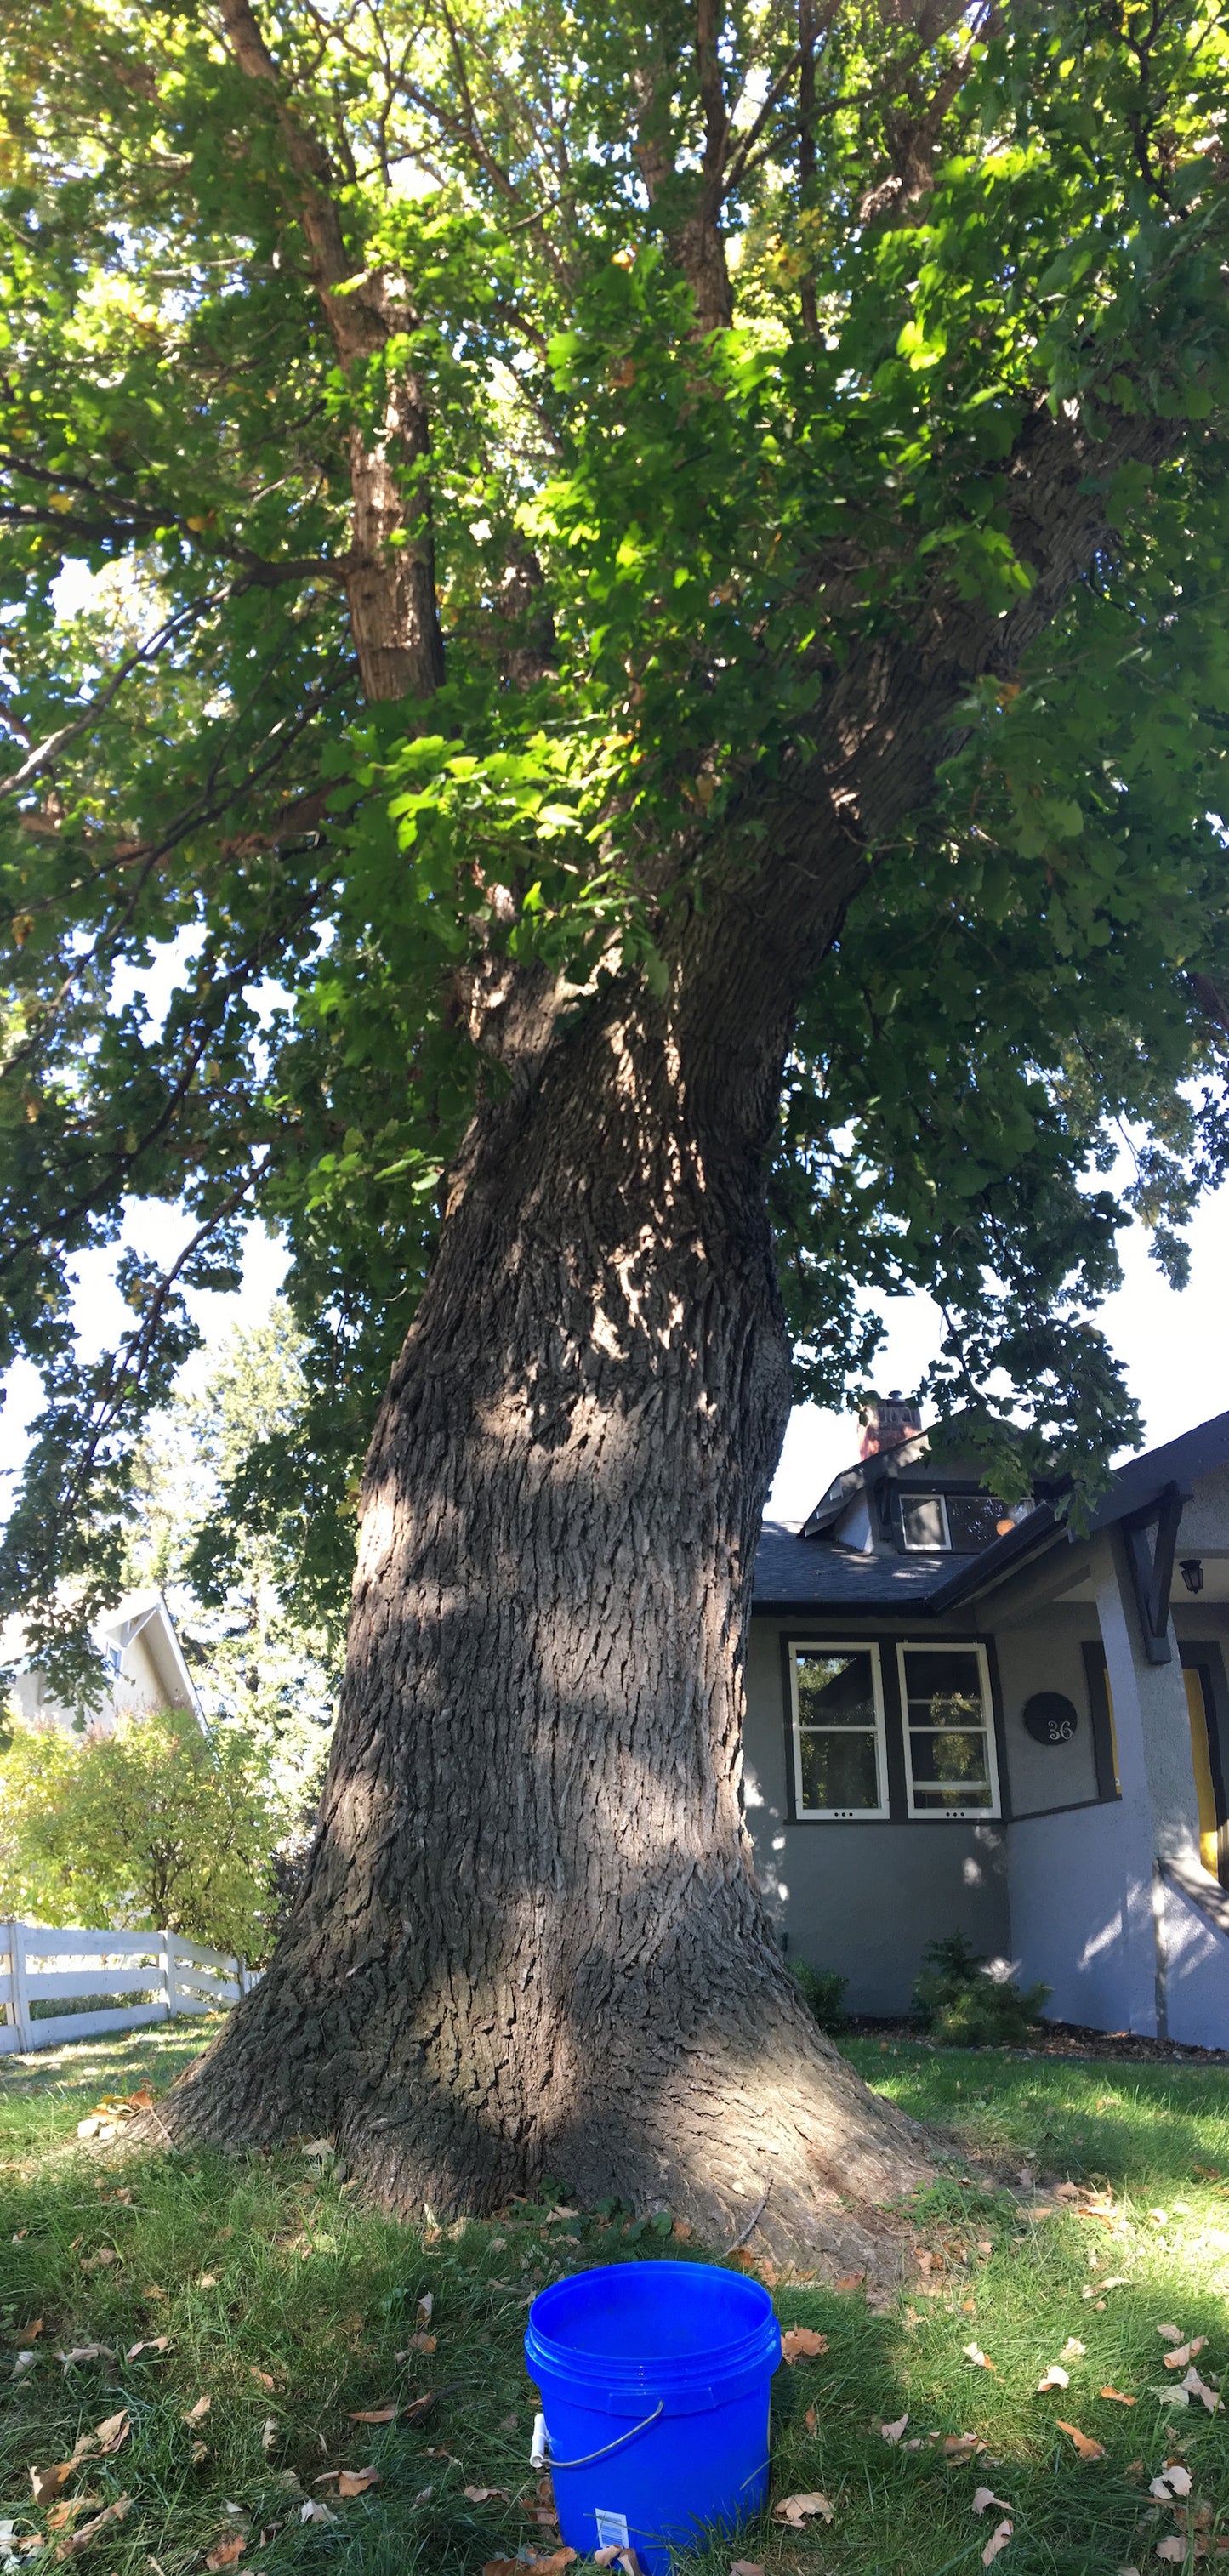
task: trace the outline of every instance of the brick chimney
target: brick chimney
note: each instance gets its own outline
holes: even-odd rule
[[[900,1390],[894,1389],[884,1398],[872,1397],[859,1414],[863,1427],[859,1450],[860,1459],[865,1460],[901,1445],[918,1436],[921,1430],[920,1405],[916,1399],[902,1397]]]

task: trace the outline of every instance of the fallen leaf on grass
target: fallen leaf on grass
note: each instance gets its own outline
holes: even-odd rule
[[[136,2342],[128,2348],[125,2358],[132,2361],[149,2352],[163,2354],[169,2347],[169,2337],[164,2335],[154,2338]]]
[[[1100,2389],[1099,2394],[1102,2399],[1128,2406],[1134,2406],[1137,2402],[1136,2398],[1119,2391],[1111,2385],[1106,2385]]]
[[[693,2229],[690,2223],[677,2219],[673,2224],[672,2233],[674,2237],[680,2241],[687,2241],[693,2236]],[[743,2562],[735,2562],[737,2566]]]
[[[848,2293],[860,2288],[863,2284],[866,2276],[864,2271],[856,2271],[840,2277],[835,2281],[834,2286],[837,2293]]]
[[[986,2447],[981,2438],[970,2432],[957,2435],[942,2437],[932,2434],[931,2441],[940,2440],[946,2461],[951,2465],[958,2465],[968,2460]]]
[[[436,2351],[437,2338],[433,2334],[417,2333],[411,2337],[409,2346],[395,2354],[395,2360],[399,2362],[409,2358],[414,2351],[432,2354]]]
[[[200,2465],[210,2457],[208,2447],[203,2440],[197,2439],[192,2442],[190,2450],[190,2457],[193,2465]]]
[[[101,2500],[98,2496],[86,2494],[64,2499],[52,2507],[48,2515],[48,2529],[54,2531],[70,2528],[72,2524],[83,2511],[98,2509]]]
[[[1181,2538],[1176,2535],[1170,2535],[1158,2542],[1155,2549],[1155,2555],[1161,2560],[1185,2565],[1187,2557],[1187,2543],[1185,2538]]]
[[[1073,2336],[1069,2336],[1062,2348],[1062,2359],[1075,2358],[1083,2358],[1086,2353],[1086,2347],[1084,2343]]]
[[[396,2420],[402,2410],[398,2401],[381,2407],[362,2410],[349,2410],[347,2420],[358,2423],[371,2424],[385,2424]],[[510,2428],[515,2430],[515,2417]]]
[[[816,2434],[818,2422],[818,2410],[817,2405],[813,2403],[806,2411],[804,2420],[807,2431],[812,2435]]]
[[[988,2487],[980,2486],[975,2490],[971,2508],[975,2515],[980,2515],[992,2506],[997,2507],[1000,2511],[1009,2512],[1011,2508],[1006,2501],[997,2497]]]
[[[882,2439],[890,2445],[895,2445],[900,2441],[909,2421],[908,2411],[900,2418],[889,2424],[885,2423],[880,2428]]]
[[[1198,2336],[1163,2354],[1163,2366],[1168,2370],[1185,2369],[1195,2356],[1205,2348],[1207,2337]]]
[[[19,2343],[35,2342],[43,2333],[44,2319],[40,2316],[29,2323],[19,2331],[18,2339]]]
[[[820,2516],[827,2524],[832,2522],[834,2508],[825,2495],[816,2490],[790,2496],[782,2500],[774,2507],[773,2519],[797,2527],[810,2517]]]
[[[789,2329],[781,2338],[782,2358],[792,2367],[799,2359],[817,2357],[828,2350],[828,2338],[823,2334],[804,2327]]]
[[[402,2410],[406,2423],[419,2424],[425,2421],[437,2402],[436,2392],[428,2392],[408,2402]]]
[[[76,2463],[70,2459],[41,2470],[33,2465],[28,2469],[34,2502],[40,2505],[50,2502],[58,2496],[71,2475]]]
[[[969,2359],[974,2365],[985,2369],[995,2376],[999,2375],[996,2367],[978,2345],[973,2341],[962,2348],[963,2357]]]
[[[222,2538],[206,2555],[205,2565],[208,2570],[215,2571],[233,2568],[242,2556],[246,2545],[246,2534],[239,2533]]]
[[[1182,2329],[1170,2323],[1162,2322],[1157,2324],[1156,2331],[1164,2340],[1173,2343],[1180,2343],[1183,2339]]]
[[[83,2457],[92,2449],[102,2456],[114,2455],[129,2437],[131,2430],[130,2418],[124,2409],[99,2424],[90,2437],[83,2437],[77,2446],[75,2456]]]
[[[151,2283],[144,2288],[140,2294],[144,2301],[157,2303],[167,2300],[168,2293],[158,2283]]]
[[[358,2470],[341,2470],[338,2480],[338,2495],[343,2498],[354,2498],[380,2482],[380,2471],[372,2465]]]
[[[336,2524],[337,2518],[320,2499],[309,2499],[299,2507],[299,2518],[301,2523],[317,2523]]]
[[[56,2358],[61,2361],[65,2375],[70,2367],[101,2359],[114,2360],[117,2356],[112,2348],[96,2343],[56,2353]]]
[[[474,2504],[483,2504],[494,2499],[508,2504],[512,2501],[504,2489],[493,2487],[467,2486],[463,2491],[465,2498]]]
[[[124,2495],[74,2532],[68,2534],[58,2543],[55,2554],[58,2559],[65,2559],[80,2554],[105,2529],[126,2517],[131,2508],[131,2497]]]
[[[34,2350],[19,2350],[16,2354],[11,2376],[18,2379],[29,2369],[35,2366],[38,2356]]]
[[[1010,2518],[1004,2518],[996,2527],[982,2551],[981,2560],[983,2567],[988,2568],[999,2554],[1009,2543],[1013,2535],[1013,2524]]]
[[[197,2286],[199,2290],[205,2291],[218,2287],[217,2276],[207,2272],[200,2276]]]
[[[1055,2419],[1058,2427],[1069,2435],[1080,2457],[1089,2461],[1101,2459],[1105,2456],[1104,2447],[1075,2426],[1060,2419]]]
[[[1214,2414],[1222,2409],[1223,2401],[1214,2389],[1204,2382],[1196,2369],[1192,2367],[1187,2371],[1181,2384],[1182,2388],[1190,2394],[1199,2397],[1209,2414]]]
[[[433,2292],[428,2291],[419,2298],[417,2305],[417,2323],[424,2328],[429,2325],[433,2314],[434,2302],[434,2296]]]
[[[182,2420],[188,2424],[199,2423],[209,2413],[211,2406],[211,2397],[206,2393],[200,2397],[191,2408],[184,2413]]]
[[[1050,2364],[1037,2383],[1037,2393],[1043,2393],[1052,2388],[1066,2389],[1069,2385],[1069,2374],[1058,2364]]]
[[[1192,2482],[1190,2471],[1181,2463],[1169,2463],[1150,2484],[1149,2493],[1167,2503],[1175,2497],[1185,2497],[1190,2494]]]
[[[275,2446],[280,2430],[278,2419],[270,2417],[265,2420],[262,2428],[261,2441],[262,2452],[267,2456],[271,2453]]]
[[[731,2561],[730,2576],[765,2576],[765,2569],[761,2564],[741,2560]]]
[[[254,2366],[249,2366],[249,2374],[258,2385],[268,2393],[274,2393],[276,2386],[275,2378],[269,2373]]]

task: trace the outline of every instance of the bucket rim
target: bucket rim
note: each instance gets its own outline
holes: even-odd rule
[[[640,2262],[595,2265],[545,2286],[534,2298],[525,2329],[525,2354],[531,2369],[548,2371],[582,2387],[641,2392],[651,2384],[665,2391],[680,2391],[702,2385],[715,2391],[757,2366],[774,2372],[780,2360],[780,2330],[770,2296],[761,2283],[720,2266],[657,2259],[647,2266]],[[749,2320],[719,2344],[708,2343],[687,2354],[642,2354],[634,2358],[586,2350],[558,2339],[551,2329],[554,2310],[566,2305],[568,2293],[577,2285],[619,2281],[644,2269],[691,2284],[699,2277],[733,2289]]]

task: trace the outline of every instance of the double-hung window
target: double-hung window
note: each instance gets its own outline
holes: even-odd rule
[[[913,1818],[959,1819],[998,1816],[1000,1808],[989,1677],[983,1645],[935,1643],[898,1645],[901,1702],[904,1716],[909,1815]]]
[[[889,1815],[882,1682],[878,1647],[871,1644],[824,1643],[793,1643],[789,1650],[795,1814],[800,1818],[840,1821],[885,1818]]]

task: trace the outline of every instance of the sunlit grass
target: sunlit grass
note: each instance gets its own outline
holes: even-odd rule
[[[593,2218],[554,2222],[545,2206],[435,2237],[360,2210],[344,2180],[288,2149],[270,2156],[144,2155],[138,2160],[77,2148],[75,2124],[101,2092],[165,2086],[205,2035],[200,2024],[58,2050],[0,2070],[0,2357],[33,2348],[37,2363],[0,2383],[0,2518],[45,2533],[48,2513],[31,2505],[28,2466],[68,2458],[78,2434],[125,2407],[134,2429],[121,2452],[76,2471],[66,2490],[134,2504],[88,2553],[96,2576],[194,2576],[226,2531],[246,2537],[236,2570],[396,2576],[420,2563],[476,2576],[488,2558],[550,2547],[527,2457],[533,2406],[521,2348],[528,2298],[547,2276],[597,2260],[681,2250],[648,2238],[632,2245]],[[978,2565],[999,2508],[975,2521],[970,2499],[983,2483],[1009,2507],[1015,2530],[999,2576],[1065,2576],[1149,2565],[1178,2524],[1147,2487],[1167,2457],[1188,2463],[1210,2560],[1229,2525],[1229,2450],[1223,2416],[1165,2407],[1162,2322],[1209,2339],[1196,2365],[1209,2385],[1229,2362],[1229,2073],[911,2050],[858,2040],[848,2050],[872,2081],[948,2136],[950,2160],[901,2233],[910,2274],[896,2303],[873,2315],[860,2294],[778,2283],[781,2320],[818,2326],[829,2338],[825,2356],[779,2373],[774,2390],[774,2496],[821,2489],[834,2508],[831,2525],[752,2527],[738,2554],[802,2576],[935,2576]],[[1110,2186],[1101,2218],[1048,2199],[1041,2217],[1024,2177]],[[423,2425],[358,2426],[349,2414],[434,2390],[439,2401]],[[349,2502],[315,2482],[333,2469],[376,2463],[381,2484]],[[434,2292],[433,2354],[412,2347],[419,2295]],[[953,2463],[931,2437],[965,2432],[987,2448]],[[62,2370],[55,2353],[96,2342],[118,2355]],[[1080,2460],[1059,2416],[1104,2446],[1102,2460]],[[1060,2359],[1070,2386],[1039,2397],[1041,2371]],[[466,2485],[506,2488],[511,2504],[467,2502]],[[129,2346],[165,2333],[169,2351],[126,2361]],[[300,2519],[313,2496],[329,2500],[334,2523]],[[909,2415],[894,2447],[876,2428]],[[1108,2385],[1137,2400],[1129,2408],[1099,2394]],[[974,2342],[995,2370],[965,2357]]]

